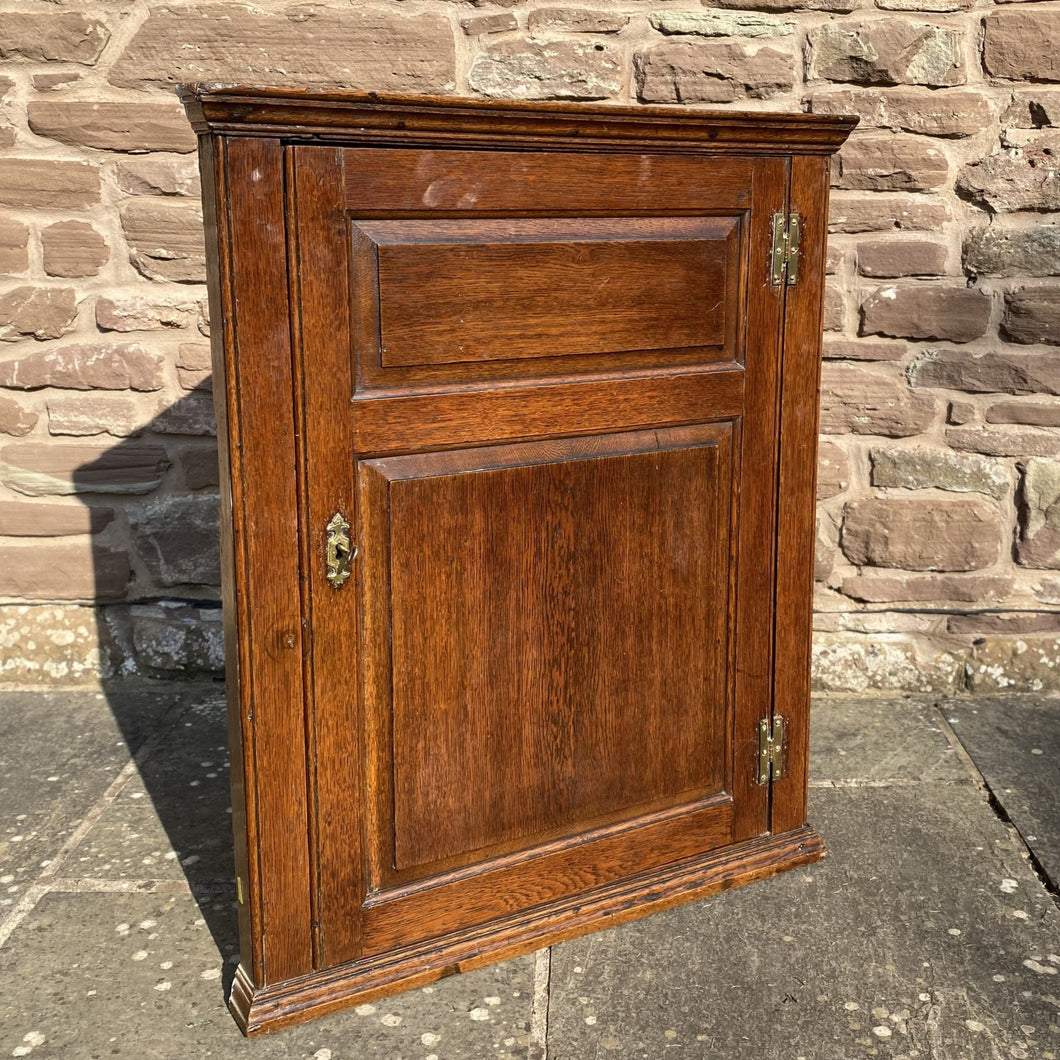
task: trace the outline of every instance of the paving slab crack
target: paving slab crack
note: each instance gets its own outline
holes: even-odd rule
[[[64,877],[56,879],[46,886],[48,891],[66,893],[157,893],[190,894],[194,897],[214,897],[227,896],[235,891],[230,881],[215,881],[211,883],[198,883],[192,886],[184,879],[120,879],[108,878]]]
[[[928,781],[918,778],[896,778],[879,780],[851,778],[839,780],[810,780],[808,786],[812,789],[857,789],[912,788],[919,787],[926,783],[930,783],[937,787],[960,786],[968,783],[963,778],[959,779],[939,778]]]
[[[548,1060],[548,1044],[547,1040],[550,993],[551,965],[551,948],[545,948],[535,952],[534,975],[534,989],[530,1023],[528,1060]]]

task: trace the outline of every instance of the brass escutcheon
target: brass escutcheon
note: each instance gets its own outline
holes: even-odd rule
[[[349,578],[353,551],[349,537],[350,525],[338,511],[327,524],[326,552],[327,582],[335,589],[340,588]]]

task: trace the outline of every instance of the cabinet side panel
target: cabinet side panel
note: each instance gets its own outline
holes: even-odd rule
[[[786,777],[773,785],[772,830],[777,833],[802,826],[806,818],[806,800],[815,515],[816,456],[819,392],[829,159],[814,157],[795,157],[791,168],[790,211],[799,213],[803,228],[798,283],[786,289],[785,336],[782,369],[780,473],[778,509],[777,633],[775,652],[775,711],[788,720]]]
[[[237,447],[229,443],[238,422],[238,409],[235,405],[235,360],[232,354],[232,329],[227,326],[228,308],[231,303],[230,274],[224,265],[229,247],[227,215],[222,206],[226,196],[224,146],[221,140],[203,135],[198,142],[207,253],[207,280],[211,322],[212,386],[217,427],[220,494],[220,540],[231,795],[235,869],[239,891],[238,913],[241,963],[258,983],[263,977],[260,944],[260,906],[246,902],[247,893],[258,888],[257,861],[248,856],[256,844],[257,826],[253,803],[247,803],[245,776],[253,770],[253,739],[248,717],[250,707],[242,702],[245,639],[239,635],[247,627],[235,587],[242,576],[236,569],[239,560],[234,545],[234,506],[243,506]]]
[[[283,151],[277,140],[232,139],[226,143],[228,248],[225,317],[232,324],[229,423],[234,493],[233,543],[236,556],[234,594],[239,622],[240,653],[246,664],[240,669],[238,699],[244,718],[243,735],[253,743],[245,757],[247,810],[256,823],[257,882],[248,895],[253,930],[261,935],[252,942],[261,954],[258,972],[266,982],[278,982],[312,970],[311,952],[300,597],[299,533],[296,496],[296,459],[285,233]]]

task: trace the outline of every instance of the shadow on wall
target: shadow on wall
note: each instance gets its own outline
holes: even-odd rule
[[[224,983],[227,991],[235,966],[226,958],[238,950],[238,934],[234,898],[227,736],[222,678],[223,656],[219,587],[218,478],[213,409],[208,378],[185,397],[160,412],[150,424],[73,471],[76,496],[88,508],[94,532],[118,523],[111,534],[92,533],[97,625],[103,690],[131,754],[135,755],[143,785],[220,952],[226,957]],[[169,698],[154,732],[144,732],[144,704],[155,695]],[[200,678],[181,686],[149,680]],[[137,580],[159,595],[138,596]],[[158,870],[131,866],[137,876],[154,875]],[[135,835],[126,837],[130,853],[138,850]],[[128,552],[114,547],[127,534]]]

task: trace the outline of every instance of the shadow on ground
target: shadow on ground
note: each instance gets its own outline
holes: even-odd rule
[[[122,439],[73,473],[76,496],[91,512],[96,593],[97,612],[97,635],[110,675],[103,678],[103,695],[138,770],[95,825],[78,857],[85,874],[97,870],[102,877],[130,880],[185,879],[222,956],[229,956],[237,947],[226,724],[222,682],[203,664],[221,662],[207,641],[220,639],[219,584],[218,481],[214,415],[208,379],[130,437]],[[165,597],[143,597],[138,581],[164,591]],[[157,679],[190,677],[193,684],[159,684]],[[227,989],[235,967],[226,961],[223,982]],[[112,606],[130,597],[131,604]]]

